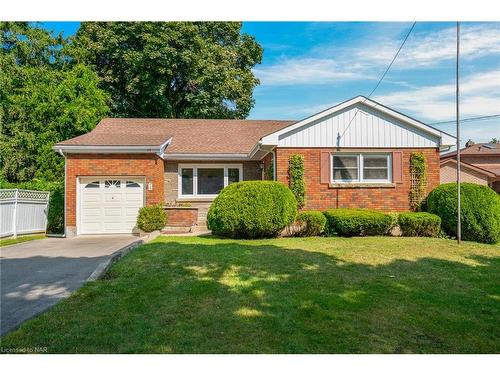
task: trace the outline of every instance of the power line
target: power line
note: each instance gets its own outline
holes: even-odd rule
[[[463,119],[460,120],[461,124],[463,122],[467,122],[481,120],[486,120],[490,119],[499,118],[500,116],[500,114],[493,114],[495,115],[490,115],[484,116],[474,117]],[[439,122],[429,123],[429,125],[438,125],[451,123],[455,123],[457,121],[455,120],[452,120],[448,121],[443,121]]]
[[[417,22],[415,21],[412,25],[398,49],[392,60],[386,69],[374,88],[370,93],[361,103],[362,104],[374,93],[381,83],[397,58],[399,54],[407,40],[409,36],[413,30]],[[349,128],[352,122],[355,118],[357,114],[359,111],[359,109],[356,109],[356,111],[353,117],[348,124],[348,125],[341,135],[339,133],[337,142],[339,143],[341,138],[346,132]]]

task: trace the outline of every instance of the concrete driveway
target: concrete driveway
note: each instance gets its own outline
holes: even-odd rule
[[[82,236],[69,239],[51,238],[36,240],[5,247],[0,249],[0,289],[1,295],[0,318],[0,336],[17,327],[23,322],[58,302],[83,285],[87,279],[100,264],[108,260],[113,253],[138,240],[138,237],[131,236]]]

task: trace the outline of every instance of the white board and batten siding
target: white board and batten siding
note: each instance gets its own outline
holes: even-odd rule
[[[453,138],[448,135],[406,116],[391,110],[363,97],[359,97],[317,114],[279,131],[263,138],[263,144],[271,144],[281,147],[319,147],[332,148],[336,147],[347,148],[436,148],[448,144],[453,144]]]

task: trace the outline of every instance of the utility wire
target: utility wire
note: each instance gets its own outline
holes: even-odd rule
[[[397,58],[399,54],[407,40],[409,36],[413,30],[417,22],[415,21],[406,35],[404,39],[389,65],[386,69],[374,88],[370,93],[361,103],[362,104],[374,93],[381,83]],[[340,140],[349,128],[352,122],[355,118],[357,114],[359,111],[359,109],[357,109],[353,117],[348,124],[348,125],[341,135],[339,133],[337,141],[339,144]]]
[[[465,122],[475,121],[480,120],[486,120],[490,119],[499,118],[500,116],[500,114],[493,114],[495,115],[490,115],[484,116],[474,117],[463,119],[460,120],[460,123]],[[448,121],[443,121],[431,123],[428,124],[430,125],[438,125],[451,123],[455,123],[457,121],[455,120],[452,120]]]

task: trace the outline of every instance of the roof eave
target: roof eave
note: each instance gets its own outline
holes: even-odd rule
[[[241,161],[250,160],[249,154],[243,153],[166,153],[163,158],[166,160],[185,160],[202,161],[225,160],[236,160]]]
[[[162,153],[162,146],[154,145],[143,145],[139,146],[125,145],[59,145],[57,144],[53,146],[53,150],[58,152],[71,153]]]
[[[461,165],[481,173],[489,177],[497,177],[497,173],[496,175],[495,173],[485,169],[472,164],[461,161]],[[457,164],[457,160],[455,159],[447,159],[445,160],[441,160],[440,162],[440,166],[451,162],[452,163]]]
[[[53,150],[60,153],[119,153],[117,154],[126,153],[154,153],[163,158],[166,149],[173,139],[171,137],[159,145],[79,145],[57,144],[53,145]]]

